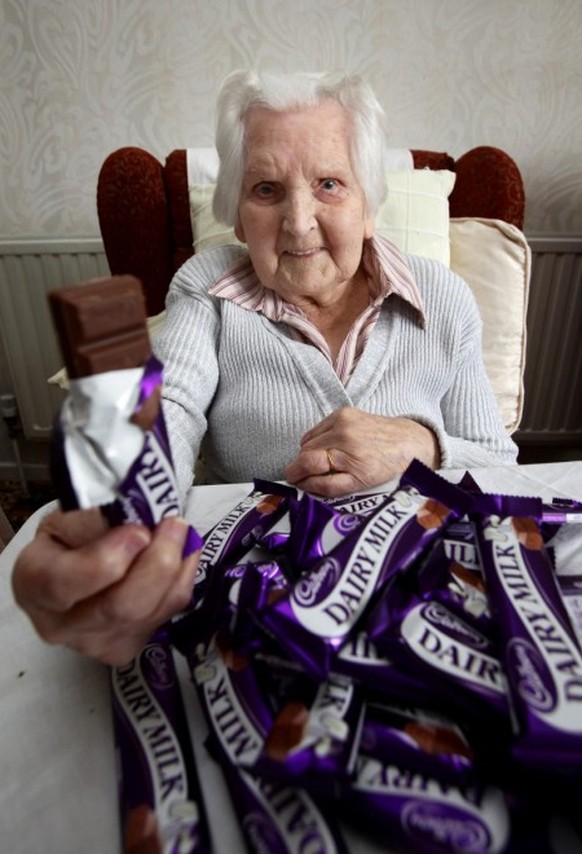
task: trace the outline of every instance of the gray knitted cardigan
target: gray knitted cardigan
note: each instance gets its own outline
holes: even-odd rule
[[[274,480],[283,479],[283,468],[297,455],[302,434],[335,409],[350,405],[378,415],[410,417],[432,428],[438,437],[444,469],[515,464],[517,449],[504,428],[483,363],[481,351],[481,322],[473,296],[466,283],[442,264],[407,254],[406,260],[419,287],[428,321],[424,328],[415,309],[395,295],[387,298],[365,349],[347,385],[343,386],[326,357],[315,346],[292,339],[284,322],[274,323],[260,314],[208,294],[208,289],[244,250],[229,245],[196,255],[184,264],[173,279],[168,295],[166,321],[155,342],[155,352],[164,364],[164,410],[181,491],[187,491],[201,449],[208,482],[246,482],[258,477]]]

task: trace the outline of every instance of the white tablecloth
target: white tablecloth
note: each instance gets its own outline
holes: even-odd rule
[[[9,582],[13,563],[22,546],[31,539],[42,515],[54,507],[54,503],[35,513],[0,556],[0,849],[11,854],[79,854],[107,854],[120,850],[114,756],[107,668],[60,648],[47,646],[38,639],[25,615],[14,604]],[[582,499],[582,461],[472,471],[483,490],[540,496],[548,500],[555,496]],[[220,854],[244,850],[230,811],[220,772],[205,753],[202,743],[206,730],[182,660],[177,662],[184,682],[184,695],[195,743],[199,771],[205,791],[215,850]],[[249,492],[249,484],[193,488],[186,514],[202,533]],[[570,571],[582,572],[582,525],[571,525],[559,544],[559,555]],[[462,473],[448,473],[451,479],[458,480]],[[357,851],[369,850],[358,842]]]

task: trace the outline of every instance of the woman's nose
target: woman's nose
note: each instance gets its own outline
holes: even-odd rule
[[[315,210],[316,202],[311,191],[302,191],[293,192],[289,194],[285,202],[283,221],[283,228],[290,233],[296,236],[300,236],[308,232],[315,226],[316,222]]]

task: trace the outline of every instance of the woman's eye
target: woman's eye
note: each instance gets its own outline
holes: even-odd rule
[[[346,194],[346,189],[342,182],[337,179],[331,178],[326,178],[318,181],[316,193],[325,201],[329,201],[329,202],[342,200]]]
[[[346,197],[346,186],[337,178],[322,178],[316,183],[315,195],[323,202],[330,204],[334,202],[340,202]]]
[[[269,199],[273,197],[275,193],[275,190],[272,184],[265,182],[257,184],[254,188],[254,192],[256,196],[262,199]]]

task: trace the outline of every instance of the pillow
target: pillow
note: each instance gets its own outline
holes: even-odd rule
[[[456,176],[454,171],[424,169],[408,172],[391,172],[387,174],[388,198],[380,208],[376,217],[376,232],[389,238],[403,251],[437,260],[448,265],[450,260],[449,243],[449,209],[448,198],[454,186]]]
[[[454,187],[455,173],[446,170],[436,171],[427,169],[387,173],[388,197],[381,207],[376,218],[377,232],[388,237],[404,251],[436,259],[448,265],[449,261],[449,218],[448,197]],[[189,187],[190,207],[195,252],[228,243],[240,244],[231,229],[215,221],[212,211],[213,184],[193,184]]]
[[[193,238],[193,245],[195,253],[220,245],[231,244],[242,245],[237,239],[232,228],[216,221],[212,211],[212,202],[215,184],[192,184],[189,188],[190,210]]]
[[[466,280],[474,293],[483,321],[483,350],[485,367],[494,391],[506,429],[511,433],[518,429],[523,407],[523,376],[525,364],[526,330],[526,317],[531,264],[531,250],[522,232],[516,227],[499,220],[471,218],[450,219],[450,267]]]

